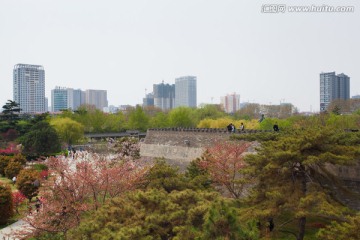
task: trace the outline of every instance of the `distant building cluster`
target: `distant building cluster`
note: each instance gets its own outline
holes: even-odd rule
[[[82,105],[93,105],[96,109],[102,110],[107,107],[108,107],[107,92],[106,90],[88,90],[82,91],[81,89],[77,89],[62,87],[55,87],[51,92],[52,112],[58,112],[65,109],[69,109],[76,110]]]
[[[240,110],[240,95],[235,93],[234,93],[221,97],[220,101],[223,108],[226,113],[232,114]]]
[[[98,109],[102,110],[106,107],[108,107],[107,92],[106,90],[87,90],[83,91],[79,89],[60,87],[56,87],[51,92],[51,101],[52,105],[51,109],[48,109],[48,100],[45,96],[45,72],[43,66],[39,65],[21,64],[14,65],[13,76],[13,100],[20,104],[21,112],[31,114],[48,112],[47,111],[57,112],[66,109],[76,110],[81,105],[85,104],[94,106]]]
[[[320,73],[320,110],[321,112],[326,111],[329,105],[332,101],[341,99],[342,100],[346,100],[350,99],[350,77],[342,73],[337,75],[333,72],[328,72],[326,73]]]
[[[175,79],[175,84],[166,84],[163,82],[159,84],[153,84],[153,92],[146,95],[143,99],[143,107],[152,106],[162,109],[164,111],[172,109],[176,107],[184,106],[189,107],[197,107],[197,78],[194,76],[183,76]]]

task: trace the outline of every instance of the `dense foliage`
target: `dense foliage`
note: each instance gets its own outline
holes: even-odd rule
[[[337,178],[335,174],[331,172],[327,169],[328,164],[349,165],[354,164],[355,160],[359,160],[360,152],[359,144],[360,134],[339,132],[331,128],[318,128],[316,129],[308,129],[279,136],[275,141],[264,141],[256,154],[248,155],[246,159],[248,166],[244,172],[251,182],[256,178],[256,183],[250,195],[249,202],[251,206],[248,210],[252,216],[258,216],[259,219],[275,218],[286,213],[290,217],[287,221],[291,219],[297,220],[299,224],[298,232],[294,234],[298,240],[304,239],[306,221],[308,217],[326,217],[331,219],[335,219],[347,213],[347,209],[341,204],[337,194],[341,189],[341,184],[336,185]],[[331,188],[331,184],[337,186]]]
[[[204,188],[197,188],[193,185],[189,184],[192,180],[174,168],[167,164],[162,160],[158,160],[155,165],[151,168],[146,178],[147,184],[144,185],[144,189],[131,192],[117,198],[112,199],[110,203],[82,221],[79,227],[71,231],[69,235],[72,239],[112,239],[116,238],[123,239],[232,239],[238,240],[244,239],[258,239],[259,234],[256,224],[240,224],[238,208],[236,208],[237,202],[230,199],[224,199],[217,193],[213,191],[204,190]]]
[[[32,126],[30,129],[20,140],[23,146],[23,153],[27,155],[34,156],[48,156],[60,152],[61,149],[60,140],[55,130],[48,122],[44,121],[40,121]]]
[[[0,214],[1,212],[0,219],[0,225],[6,224],[9,218],[11,218],[13,215],[13,204],[12,195],[11,191],[10,186],[0,183]]]
[[[24,194],[29,200],[29,201],[38,194],[39,186],[40,188],[39,174],[36,170],[30,169],[22,169],[18,175],[16,181],[16,185],[20,192]]]

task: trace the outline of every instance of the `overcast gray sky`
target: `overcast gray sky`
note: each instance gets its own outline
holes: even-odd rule
[[[360,2],[355,0],[323,1],[315,0],[307,1],[211,0],[35,0],[0,0],[0,104],[3,105],[7,99],[12,99],[12,71],[15,64],[20,63],[44,65],[46,77],[46,96],[50,99],[51,90],[57,86],[87,89],[104,89],[108,91],[109,104],[117,105],[141,103],[146,90],[151,93],[153,83],[174,83],[176,77],[187,75],[197,75],[198,103],[220,103],[220,96],[233,92],[240,93],[241,102],[247,101],[265,104],[278,104],[283,101],[292,103],[302,111],[319,111],[319,73],[330,71],[343,72],[351,77],[351,86],[350,95],[360,94]],[[351,13],[291,13],[287,11],[283,13],[262,13],[263,4],[281,4],[303,6],[311,5],[346,6],[354,6],[355,11]]]

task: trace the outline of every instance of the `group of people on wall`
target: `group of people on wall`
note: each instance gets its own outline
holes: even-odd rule
[[[234,133],[236,132],[236,128],[234,124],[232,123],[230,123],[227,127],[228,132],[230,133]],[[239,132],[243,132],[245,131],[245,127],[243,123],[242,121],[239,127]],[[276,132],[280,131],[279,130],[279,127],[277,123],[276,122],[273,126],[273,130]],[[260,119],[259,120],[260,123],[265,119],[264,114],[262,114]]]

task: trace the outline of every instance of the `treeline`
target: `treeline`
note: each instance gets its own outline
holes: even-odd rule
[[[25,155],[47,155],[58,152],[70,145],[78,143],[85,142],[84,133],[121,132],[128,130],[137,130],[145,132],[149,128],[181,127],[188,128],[194,127],[203,128],[224,128],[232,122],[238,130],[242,122],[246,130],[253,129],[271,130],[275,124],[278,125],[281,131],[319,126],[331,125],[340,129],[358,129],[360,116],[359,111],[351,114],[341,115],[337,112],[325,113],[309,116],[294,115],[288,114],[286,118],[277,118],[266,115],[262,115],[259,110],[254,104],[250,104],[233,115],[226,114],[218,105],[206,105],[200,108],[195,109],[193,108],[181,107],[165,112],[152,107],[148,108],[143,108],[139,106],[134,108],[130,108],[123,112],[112,114],[105,113],[90,106],[81,106],[77,111],[65,110],[57,115],[51,115],[47,113],[33,116],[19,114],[20,110],[19,106],[16,102],[8,101],[3,107],[0,124],[0,148],[3,153],[11,152],[14,148],[13,144],[23,144]],[[37,136],[37,140],[33,137]]]

